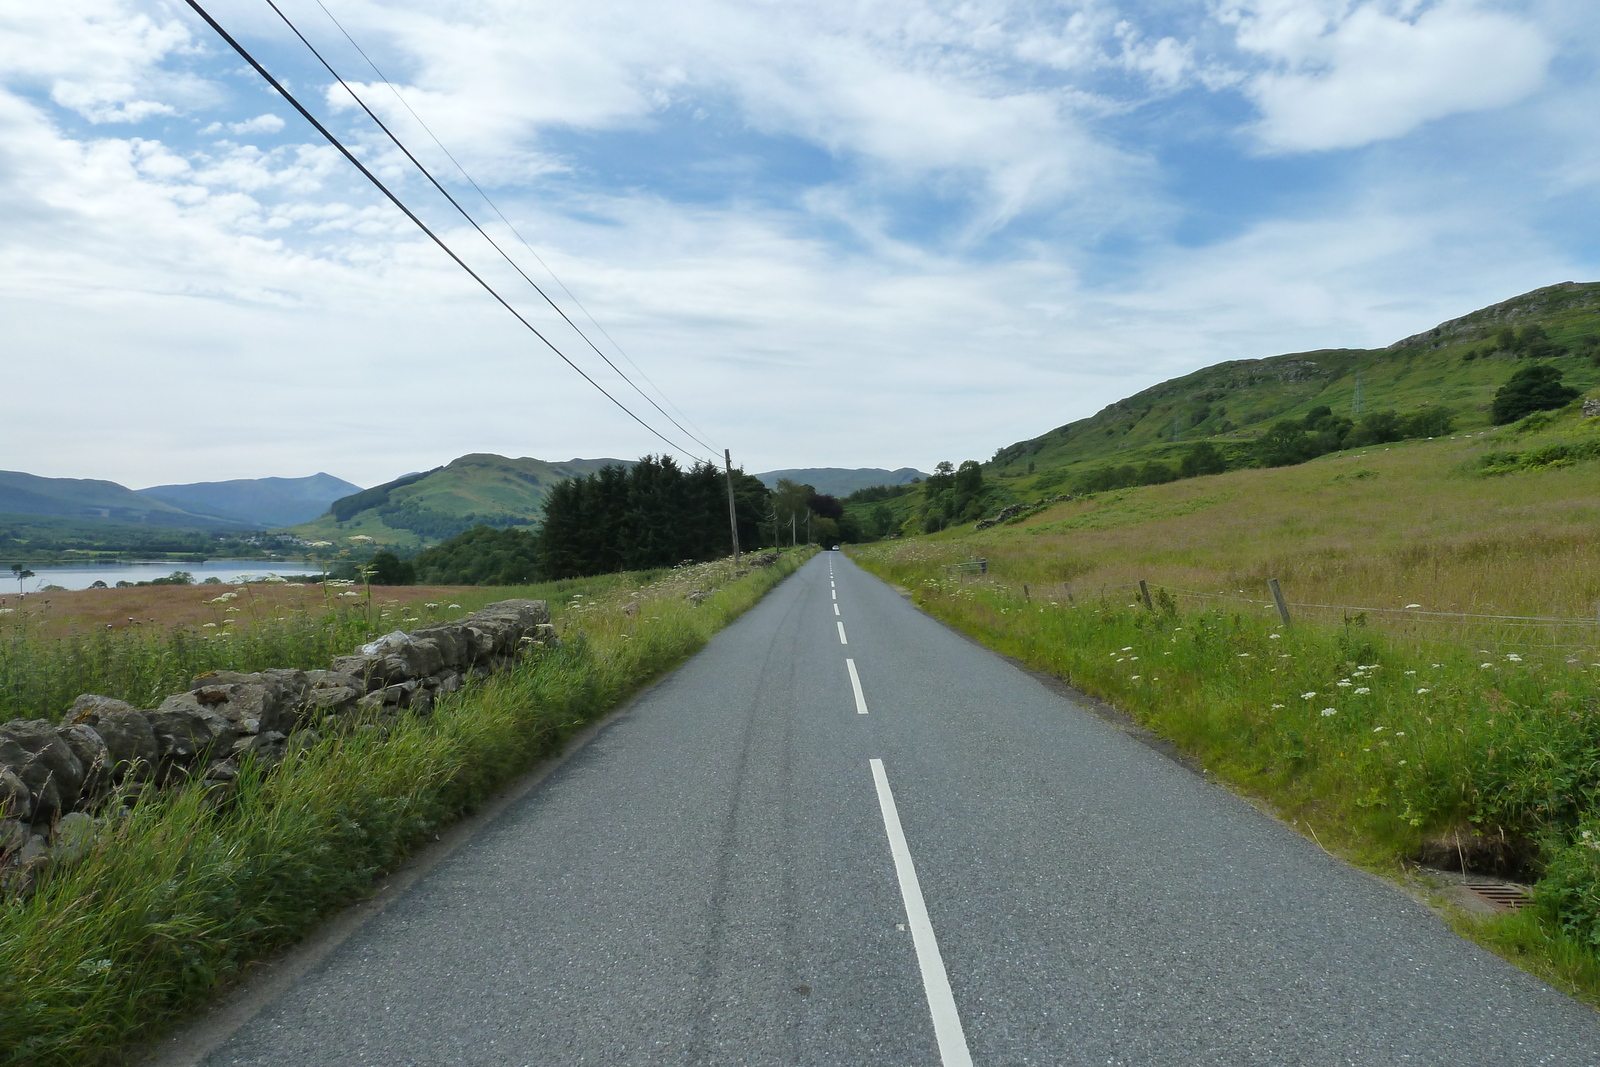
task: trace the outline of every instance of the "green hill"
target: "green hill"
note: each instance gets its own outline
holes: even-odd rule
[[[366,536],[378,544],[401,548],[415,548],[443,542],[479,524],[497,527],[525,527],[537,521],[549,489],[564,479],[584,476],[610,464],[628,466],[625,461],[613,459],[577,459],[556,463],[530,458],[511,458],[482,453],[466,455],[434,470],[411,475],[335,500],[323,516],[291,528],[290,532],[310,540],[348,541],[352,536]]]
[[[999,449],[985,467],[986,475],[1002,479],[1020,497],[1055,494],[1074,488],[1091,470],[1110,465],[1137,465],[1153,460],[1174,466],[1191,444],[1207,440],[1238,453],[1279,419],[1302,417],[1314,407],[1327,406],[1337,415],[1355,417],[1391,408],[1401,413],[1448,408],[1457,430],[1488,427],[1491,397],[1525,358],[1543,358],[1564,370],[1566,383],[1586,391],[1600,382],[1595,356],[1600,347],[1600,283],[1567,283],[1533,291],[1451,321],[1378,350],[1332,349],[1221,363],[1154,386],[1106,407],[1094,415]]]

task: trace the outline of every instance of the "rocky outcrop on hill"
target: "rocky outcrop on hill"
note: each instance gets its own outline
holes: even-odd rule
[[[508,667],[526,650],[558,643],[545,601],[509,599],[450,623],[384,636],[334,660],[329,670],[274,669],[250,674],[214,670],[194,679],[189,690],[169,696],[155,709],[141,710],[122,700],[91,694],[80,695],[59,725],[43,720],[15,720],[0,725],[0,889],[25,889],[40,866],[83,853],[83,836],[111,797],[128,803],[142,790],[199,778],[211,783],[218,800],[230,793],[244,759],[269,768],[282,760],[292,746],[313,743],[322,732],[346,730],[361,722],[380,722],[405,710],[426,714],[438,695],[458,690],[465,680]]]

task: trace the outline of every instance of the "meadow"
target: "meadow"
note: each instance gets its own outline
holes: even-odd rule
[[[90,692],[126,700],[140,707],[153,707],[170,693],[186,689],[193,676],[208,670],[256,671],[268,668],[326,669],[331,659],[394,629],[410,629],[463,615],[496,601],[519,597],[548,600],[558,615],[573,595],[603,596],[625,586],[647,584],[661,577],[661,572],[646,572],[512,587],[323,587],[266,582],[237,585],[193,585],[46,593],[0,598],[0,719],[43,718],[57,722],[79,693]]]
[[[1485,475],[1483,456],[1596,434],[1594,424],[1572,413],[1501,430],[1330,456],[1294,467],[1240,471],[1059,503],[1014,523],[975,533],[972,527],[851,549],[863,567],[908,589],[922,607],[959,629],[1118,708],[1326,846],[1373,869],[1407,880],[1425,863],[1536,883],[1536,908],[1488,922],[1456,916],[1463,930],[1572,991],[1600,1001],[1600,538],[1600,463],[1578,462]],[[1293,621],[1284,626],[1267,589],[1279,578]],[[986,575],[952,565],[986,559]]]
[[[539,759],[558,751],[571,735],[686,658],[808,558],[804,550],[785,554],[775,565],[739,576],[729,561],[518,590],[476,590],[485,601],[521,594],[548,597],[563,644],[530,654],[512,670],[470,684],[423,716],[408,713],[391,723],[353,722],[294,752],[269,775],[244,766],[233,795],[219,806],[208,798],[205,783],[114,798],[76,861],[48,871],[32,894],[0,901],[0,1064],[69,1065],[120,1062],[267,953],[304,935],[328,914],[369,892],[375,879],[401,862],[417,845],[489,797]],[[709,594],[697,603],[687,595],[696,590]]]

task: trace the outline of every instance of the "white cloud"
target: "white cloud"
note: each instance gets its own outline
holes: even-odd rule
[[[133,10],[123,0],[77,0],[69,4],[10,4],[0,9],[0,68],[10,83],[32,82],[46,86],[53,101],[95,123],[138,122],[156,115],[175,115],[174,101],[202,96],[205,88],[193,79],[164,72],[159,65],[163,58],[191,47],[190,32],[180,19]]]
[[[1263,114],[1255,132],[1267,150],[1286,152],[1349,148],[1404,135],[1425,122],[1461,113],[1501,107],[1524,98],[1542,83],[1553,49],[1536,26],[1527,21],[1481,7],[1470,0],[1445,0],[1424,8],[1425,0],[1372,0],[1354,5],[1344,0],[1230,0],[1219,9],[1219,18],[1236,27],[1238,46],[1267,60],[1271,68],[1252,77],[1246,89]]]
[[[1382,343],[1521,289],[1584,273],[1584,264],[1520,216],[1498,187],[1437,197],[1403,169],[1363,171],[1357,188],[1297,202],[1294,217],[1238,217],[1223,236],[1181,246],[1164,227],[1182,212],[1182,172],[1159,173],[1127,115],[1157,99],[1193,103],[1195,82],[1232,94],[1245,78],[1279,150],[1333,143],[1360,116],[1364,56],[1400,54],[1451,90],[1390,92],[1419,123],[1430,99],[1465,100],[1432,40],[1479,48],[1485,11],[1457,3],[1381,11],[1372,30],[1349,3],[1255,2],[1226,24],[1257,67],[1246,69],[1179,25],[1157,25],[1101,0],[1042,7],[1010,0],[837,0],[765,6],[705,0],[663,5],[486,0],[463,13],[419,1],[351,3],[349,25],[566,281],[694,420],[756,469],[814,464],[899,466],[986,455],[1159,380],[1219,360],[1325,345]],[[0,22],[36,44],[0,44],[0,301],[17,404],[0,423],[0,455],[43,474],[110,477],[136,484],[328,469],[367,485],[477,449],[538,456],[634,455],[659,446],[558,362],[297,123],[279,124],[227,52],[195,43],[155,0],[83,0],[92,18]],[[833,159],[833,172],[699,198],[611,179],[612,157],[560,147],[626,130],[645,133],[697,109],[738,139],[755,132]],[[575,357],[584,347],[482,246],[434,213],[470,260]],[[132,132],[90,123],[136,117],[139,107],[167,108],[170,121]],[[389,176],[394,153],[357,134],[357,152]],[[304,66],[290,80],[311,101],[327,80]],[[1593,164],[1554,170],[1572,196]],[[412,131],[382,85],[365,95]],[[288,133],[266,147],[209,138]]]
[[[235,135],[245,135],[253,133],[276,133],[282,131],[285,126],[284,120],[275,114],[265,113],[254,118],[240,122],[226,124],[226,128]]]

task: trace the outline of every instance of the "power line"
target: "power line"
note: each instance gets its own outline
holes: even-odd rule
[[[656,395],[667,401],[667,405],[683,417],[683,421],[687,422],[700,434],[704,434],[704,430],[694,424],[694,420],[681,408],[672,401],[672,397],[666,394],[666,390],[662,390],[650,375],[651,374],[645,373],[645,368],[635,363],[632,355],[627,354],[627,349],[624,349],[621,342],[611,336],[611,331],[606,329],[583,302],[578,298],[578,294],[572,292],[559,275],[555,274],[555,269],[547,263],[536,248],[528,242],[528,238],[522,236],[522,230],[518,230],[514,223],[506,218],[504,211],[499,210],[499,205],[485,192],[483,192],[483,187],[478,185],[477,179],[472,178],[472,174],[467,173],[467,167],[461,165],[461,161],[456,158],[451,150],[445,147],[445,142],[438,140],[438,134],[434,133],[434,129],[425,122],[420,115],[418,115],[411,105],[394,85],[394,82],[390,82],[389,76],[384,73],[362,47],[350,34],[350,30],[344,29],[344,25],[328,8],[321,0],[317,0],[317,4],[318,8],[322,8],[322,13],[328,15],[328,21],[332,22],[344,36],[344,40],[350,41],[350,46],[355,49],[366,62],[366,66],[371,67],[373,74],[378,75],[378,79],[395,99],[416,121],[416,125],[422,126],[422,130],[424,130],[438,148],[453,165],[456,170],[461,171],[462,178],[466,178],[469,185],[483,198],[483,202],[490,206],[490,210],[499,217],[499,221],[503,222],[510,231],[534,259],[554,281],[558,286],[562,286],[562,290],[570,300],[574,303],[593,327],[597,330],[605,337],[606,341],[610,341],[613,345],[627,362],[627,365],[632,366],[641,378],[650,383],[650,388],[656,390]],[[679,422],[671,416],[666,417],[672,419],[672,423],[695,440],[715,452],[715,446],[709,445],[698,437],[696,437]],[[666,411],[661,411],[661,406],[655,404],[651,402],[661,414],[667,414]],[[638,390],[638,386],[633,387],[643,396],[643,390]],[[594,342],[590,341],[590,347],[594,347]],[[650,401],[650,396],[645,398]],[[349,90],[349,86],[346,86],[346,90]],[[632,382],[628,383],[632,386]]]
[[[477,219],[472,218],[472,214],[467,213],[466,208],[462,208],[461,204],[450,194],[450,190],[444,188],[431,171],[427,170],[427,166],[422,165],[422,162],[414,155],[411,152],[395,134],[378,115],[374,114],[371,107],[366,106],[366,102],[356,93],[344,79],[344,75],[339,74],[338,70],[333,70],[333,65],[325,59],[320,51],[316,51],[318,47],[306,40],[306,35],[299,33],[299,26],[294,26],[294,22],[290,20],[290,16],[286,16],[281,8],[272,0],[267,0],[267,4],[278,17],[283,20],[284,25],[290,27],[290,31],[301,40],[302,45],[306,45],[307,50],[310,50],[310,54],[317,56],[317,60],[329,74],[333,75],[334,80],[339,83],[350,96],[366,114],[374,123],[378,123],[378,128],[383,131],[390,140],[394,142],[394,146],[401,150],[407,159],[411,161],[411,165],[415,166],[429,182],[432,182],[432,186],[440,192],[455,210],[461,212],[461,218],[466,219],[484,240],[489,243],[491,247],[500,254],[502,259],[510,264],[510,268],[522,276],[522,280],[532,286],[534,293],[538,293],[550,307],[555,310],[555,314],[559,315],[565,323],[573,329],[574,333],[578,333],[579,338],[582,338],[591,349],[594,349],[595,355],[605,360],[605,365],[610,366],[611,370],[615,371],[619,378],[626,382],[649,405],[661,414],[662,418],[664,418],[689,438],[703,447],[715,452],[715,446],[709,445],[700,438],[696,437],[679,422],[663,410],[661,405],[650,398],[650,394],[646,394],[645,390],[641,389],[634,383],[634,379],[630,379],[626,374],[622,373],[622,369],[615,363],[611,362],[611,358],[595,346],[595,342],[589,340],[589,334],[584,333],[578,325],[571,320],[559,304],[550,298],[550,294],[540,288],[538,282],[534,282],[533,278],[528,277],[528,275],[522,267],[518,266],[516,261],[510,257],[494,238],[487,234],[482,226],[478,226]],[[350,38],[349,32],[344,32],[344,27],[340,26],[338,19],[334,19],[334,26],[338,26],[352,45],[355,45],[355,50],[362,51],[362,46],[356,45],[354,38]],[[456,163],[456,167],[462,174],[466,174],[466,170],[461,167],[461,163]],[[483,195],[483,189],[478,189],[478,195]],[[553,269],[549,277],[555,277],[555,273]],[[328,18],[333,19],[333,13],[328,13]],[[327,7],[323,5],[322,11],[328,11]],[[389,86],[390,91],[394,91],[394,86]],[[534,258],[538,258],[538,253],[534,253]],[[362,55],[364,59],[366,55],[364,50]],[[435,144],[438,142],[438,138],[434,138]],[[450,155],[447,149],[444,155]],[[477,189],[477,182],[474,182],[475,189]],[[368,64],[371,64],[371,59],[368,59]],[[379,72],[379,77],[382,77],[382,72]],[[451,162],[454,162],[454,157],[451,157]],[[515,232],[515,227],[512,227],[512,232]],[[560,278],[557,278],[557,283],[560,283]],[[568,296],[571,296],[571,291],[568,291]],[[379,67],[373,66],[374,71]],[[502,214],[501,219],[507,218]],[[410,112],[414,116],[417,112]],[[467,177],[468,182],[473,180]],[[489,206],[494,206],[492,201]],[[421,118],[418,118],[418,122],[421,122]],[[432,137],[432,131],[428,132]],[[564,284],[561,288],[567,288]],[[509,221],[506,226],[510,226]],[[634,370],[638,370],[637,365]],[[487,196],[484,200],[488,200]],[[525,241],[522,245],[526,245]],[[545,270],[549,270],[548,266]],[[616,344],[615,340],[612,344]],[[618,350],[622,350],[620,346]]]
[[[546,337],[475,271],[407,206],[334,135],[317,119],[195,0],[185,0],[188,5],[332,145],[464,271],[564,362],[622,411],[659,439],[681,454],[693,456],[693,452],[662,434],[605,389]]]

